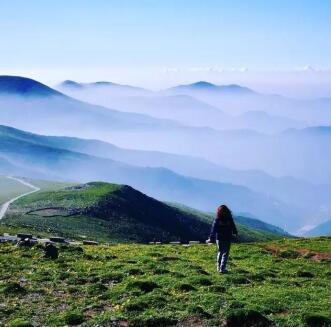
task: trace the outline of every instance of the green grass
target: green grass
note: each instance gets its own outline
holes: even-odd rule
[[[121,185],[106,183],[92,182],[94,183],[89,183],[84,187],[80,189],[73,189],[60,187],[55,190],[45,190],[20,199],[12,205],[13,208],[37,208],[51,206],[82,208],[88,207],[101,201],[103,197],[121,188]]]
[[[53,181],[36,179],[25,178],[23,179],[29,182],[35,186],[40,188],[43,191],[57,191],[63,189],[63,188],[77,185],[77,183],[61,182],[57,181]]]
[[[233,244],[229,266],[230,273],[226,275],[218,275],[215,270],[216,246],[196,245],[190,247],[166,245],[153,246],[133,244],[101,245],[95,246],[61,246],[59,259],[52,261],[43,258],[42,249],[38,245],[30,249],[22,249],[10,244],[0,244],[0,313],[2,325],[14,326],[54,326],[73,325],[82,323],[86,326],[111,326],[114,322],[129,323],[129,326],[168,326],[175,325],[179,322],[186,322],[186,326],[221,326],[227,323],[249,322],[251,327],[259,321],[261,326],[330,326],[331,309],[330,261],[325,260],[317,261],[301,255],[296,258],[285,258],[267,251],[266,246],[282,247],[295,252],[303,248],[318,252],[331,252],[331,238],[317,238],[315,239],[281,240],[265,243],[243,244]]]
[[[56,235],[69,238],[80,239],[86,238],[106,242],[141,242],[145,243],[154,240],[159,240],[165,242],[183,240],[197,240],[204,241],[208,236],[213,216],[187,207],[173,207],[151,198],[132,188],[121,185],[97,182],[67,187],[60,183],[49,183],[41,181],[32,182],[42,188],[42,190],[14,202],[0,223],[0,227],[5,225],[12,228],[27,229],[36,234],[43,235]],[[262,241],[275,239],[283,236],[276,233],[253,228],[238,224],[240,242]]]

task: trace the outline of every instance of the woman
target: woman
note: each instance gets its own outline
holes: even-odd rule
[[[226,267],[233,235],[237,236],[238,234],[235,224],[233,220],[232,213],[226,205],[222,205],[218,207],[216,217],[212,225],[211,232],[207,243],[211,242],[216,236],[216,240],[218,248],[217,263],[217,271],[220,273],[227,273]]]

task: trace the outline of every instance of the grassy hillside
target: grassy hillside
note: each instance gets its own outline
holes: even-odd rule
[[[0,284],[0,308],[1,324],[8,326],[62,326],[66,325],[99,326],[179,326],[195,327],[214,326],[245,326],[314,327],[331,325],[330,273],[331,238],[286,240],[267,243],[233,244],[229,266],[230,274],[220,276],[215,270],[216,246],[196,245],[188,247],[169,245],[136,245],[61,246],[59,259],[52,261],[43,258],[41,247],[37,245],[30,249],[18,248],[10,244],[0,244],[1,279]]]
[[[2,224],[12,227],[30,229],[40,233],[55,234],[71,238],[90,238],[101,241],[114,242],[148,242],[153,240],[166,242],[171,241],[184,241],[197,240],[204,241],[209,234],[212,217],[198,211],[187,208],[183,209],[171,206],[156,200],[128,186],[98,182],[91,183],[68,187],[56,190],[38,192],[20,199],[13,203],[3,220]],[[243,225],[239,225],[240,241],[252,241],[274,239],[284,235],[260,230],[256,230]]]

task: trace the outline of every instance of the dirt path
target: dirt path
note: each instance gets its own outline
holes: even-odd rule
[[[10,200],[3,204],[0,210],[0,220],[3,218],[7,211],[10,205],[15,201],[27,195],[31,194],[40,190],[40,188],[33,185],[21,179],[15,177],[9,176],[5,176],[9,179],[15,180],[16,181],[22,184],[31,188],[32,190],[26,193],[20,195]]]

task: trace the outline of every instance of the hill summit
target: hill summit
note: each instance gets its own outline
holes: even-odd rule
[[[32,79],[19,76],[12,76],[2,75],[0,78],[0,95],[7,95],[30,96],[40,97],[51,96],[64,96],[60,93],[47,86],[39,82]]]

